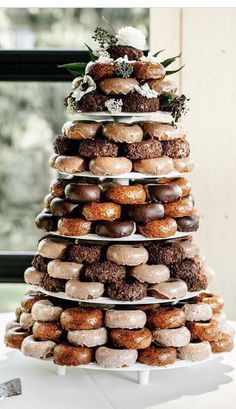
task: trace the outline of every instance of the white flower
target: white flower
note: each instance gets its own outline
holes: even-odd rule
[[[110,64],[114,62],[115,61],[111,58],[106,56],[100,56],[96,61],[96,63],[105,64]]]
[[[86,66],[85,71],[85,75],[87,75],[90,71],[91,67],[96,63],[92,61],[90,61]]]
[[[150,98],[157,98],[158,94],[159,95],[157,91],[150,89],[148,83],[144,83],[146,84],[140,86],[138,85],[135,86],[135,91],[139,93],[141,95],[149,99]]]
[[[113,114],[118,114],[122,112],[122,109],[123,103],[121,99],[115,100],[117,99],[111,99],[107,101],[106,100],[105,105],[110,113]]]
[[[118,64],[122,63],[124,62],[128,64],[129,62],[130,64],[135,62],[135,60],[129,60],[127,55],[123,56],[125,57],[120,57],[115,60],[114,62]]]
[[[80,101],[81,98],[86,94],[95,90],[96,90],[96,84],[91,76],[87,75],[86,75],[82,77],[78,77],[73,81],[72,85],[76,80],[77,87],[74,90],[72,94],[72,97],[75,98],[76,101]]]
[[[93,55],[99,57],[105,57],[109,58],[110,56],[109,52],[103,49],[99,49],[94,51],[93,50]]]
[[[121,45],[125,45],[130,46],[141,49],[144,49],[146,44],[146,39],[143,33],[139,30],[131,26],[126,26],[119,29],[117,34],[118,42]]]
[[[152,64],[160,63],[159,59],[157,58],[159,57],[152,56],[154,55],[150,52],[149,51],[147,56],[143,56],[139,59],[142,61],[145,62],[154,63]]]

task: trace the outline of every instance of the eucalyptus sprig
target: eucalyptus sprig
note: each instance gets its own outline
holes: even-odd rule
[[[174,94],[169,93],[160,96],[160,110],[170,112],[175,122],[179,122],[178,121],[182,115],[186,114],[188,110],[188,108],[186,104],[190,99],[188,98],[183,94],[179,96],[177,96]]]
[[[117,72],[118,76],[120,76],[124,78],[129,78],[131,75],[133,71],[133,68],[132,64],[128,63],[125,62],[125,61],[121,61],[123,62],[117,63],[115,64],[117,68]]]
[[[116,45],[118,41],[118,39],[115,34],[110,33],[105,29],[101,27],[97,27],[92,37],[95,41],[99,43],[102,48],[104,48],[111,47]]]

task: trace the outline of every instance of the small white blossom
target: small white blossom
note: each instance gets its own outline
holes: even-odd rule
[[[106,56],[100,56],[96,61],[96,63],[105,64],[110,64],[114,62],[115,61],[111,58]]]
[[[99,57],[105,57],[110,58],[110,56],[109,52],[104,49],[99,49],[94,51],[93,50],[93,55]]]
[[[84,95],[93,91],[96,90],[96,84],[91,76],[87,75],[86,75],[82,77],[78,77],[73,81],[74,83],[76,79],[76,82],[77,86],[74,90],[72,94],[72,96],[76,101],[80,101],[80,100]]]
[[[150,89],[148,83],[144,83],[146,84],[140,86],[138,85],[135,86],[135,91],[139,93],[141,95],[149,99],[150,98],[157,98],[158,94],[159,95],[157,91]]]
[[[151,52],[150,53],[149,51],[147,56],[143,56],[139,59],[142,60],[140,61],[147,62],[155,64],[160,63],[159,59],[158,58],[158,57],[153,56]]]
[[[124,62],[128,64],[129,62],[130,64],[135,62],[135,60],[129,60],[127,55],[123,56],[125,57],[120,57],[115,60],[114,62],[118,64],[122,63]]]
[[[143,33],[139,30],[131,26],[126,26],[119,29],[117,35],[118,40],[118,44],[130,46],[141,49],[144,49],[146,44],[146,39]]]
[[[105,105],[110,113],[113,114],[118,114],[122,112],[122,109],[123,103],[121,99],[115,100],[117,99],[111,99],[107,101],[106,100]]]
[[[90,71],[91,67],[96,63],[92,61],[90,61],[86,66],[85,71],[85,75],[87,75]]]

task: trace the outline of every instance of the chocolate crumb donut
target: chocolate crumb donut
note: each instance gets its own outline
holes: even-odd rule
[[[148,262],[151,264],[163,264],[168,265],[182,261],[184,253],[183,249],[182,248],[179,244],[178,242],[170,242],[160,243],[152,242],[148,242],[146,246],[146,248],[149,254],[149,258]]]
[[[193,232],[198,230],[199,226],[199,216],[197,215],[193,215],[191,216],[187,216],[179,218],[176,219],[178,231],[189,232]]]
[[[131,160],[138,160],[156,158],[162,156],[162,145],[160,141],[152,139],[148,140],[145,140],[140,142],[130,143],[125,145],[124,150],[124,156]]]
[[[46,291],[55,292],[64,292],[65,290],[65,288],[66,280],[59,279],[55,278],[52,277],[47,274],[46,274],[41,278],[40,282],[40,286],[44,288]]]
[[[48,263],[52,260],[49,258],[43,257],[39,254],[36,254],[33,259],[31,265],[37,270],[42,272],[47,273],[47,267]]]
[[[65,137],[66,136],[59,136],[55,138],[53,142],[53,147],[54,151],[56,154],[67,155],[76,155],[78,152],[78,146],[79,146],[77,141],[73,139]]]
[[[168,156],[174,159],[183,158],[188,157],[190,153],[190,147],[189,143],[186,139],[182,138],[178,138],[178,139],[163,141],[162,143],[163,155],[164,155]]]
[[[71,95],[66,98],[66,104],[69,110],[75,113],[79,111],[86,112],[96,112],[107,111],[107,106],[106,108],[105,102],[109,100],[109,97],[105,95],[101,94],[97,92],[91,92],[86,94],[79,100],[81,101],[76,101]]]
[[[200,263],[197,262],[193,259],[187,258],[181,261],[181,262],[170,265],[171,277],[172,277],[184,280],[186,282],[189,291],[196,291],[205,290],[207,287],[207,278],[205,274],[201,271],[200,267]]]
[[[104,140],[94,139],[96,140],[85,140],[80,143],[78,151],[79,152],[79,156],[87,158],[92,158],[100,156],[101,157],[117,157],[118,153],[118,147],[115,143]]]
[[[117,283],[125,279],[126,274],[126,270],[124,266],[118,265],[110,261],[105,261],[103,262],[97,262],[90,265],[86,266],[84,274],[84,278],[87,282],[87,280],[96,282],[107,283],[111,284],[112,283]]]
[[[110,298],[114,300],[127,301],[135,301],[140,300],[147,296],[147,292],[146,285],[138,282],[128,283],[124,282],[120,282],[118,283],[112,284],[108,286],[108,294]]]
[[[75,244],[74,244],[69,248],[67,257],[68,261],[77,262],[75,263],[81,264],[86,263],[91,264],[99,261],[101,256],[101,246],[95,245]]]
[[[123,96],[121,98],[123,102],[122,111],[125,112],[155,112],[159,110],[159,102],[158,98],[147,98],[137,93],[132,93],[134,94],[130,94]]]

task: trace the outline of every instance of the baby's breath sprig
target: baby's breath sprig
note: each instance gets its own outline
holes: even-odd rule
[[[115,63],[115,64],[117,68],[117,72],[118,76],[120,76],[124,78],[129,78],[131,75],[133,71],[133,67],[132,64],[128,63],[127,63],[124,61],[120,62]]]
[[[92,38],[101,45],[102,48],[106,48],[111,47],[116,45],[118,41],[118,39],[115,35],[110,33],[105,29],[101,27],[97,27]]]

